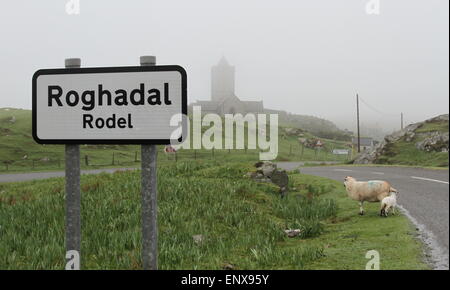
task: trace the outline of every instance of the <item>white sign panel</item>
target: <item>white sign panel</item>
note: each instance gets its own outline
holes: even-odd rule
[[[181,124],[176,127],[171,126],[171,120],[176,115],[187,114],[187,79],[185,70],[179,66],[140,66],[138,67],[87,68],[55,69],[38,70],[33,77],[33,136],[37,143],[45,144],[170,144],[173,133]],[[179,141],[185,136],[177,136]]]
[[[338,155],[347,155],[349,154],[349,150],[343,149],[334,149],[333,152],[333,154]]]

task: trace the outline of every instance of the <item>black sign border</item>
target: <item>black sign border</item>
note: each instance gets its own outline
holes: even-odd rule
[[[187,107],[187,73],[183,67],[176,65],[161,65],[159,66],[134,66],[112,67],[99,67],[77,68],[46,69],[42,69],[35,72],[32,79],[32,135],[34,140],[39,144],[96,144],[100,145],[107,144],[134,145],[144,144],[149,145],[170,145],[171,141],[175,143],[182,143],[185,138],[185,134],[177,140],[165,139],[56,139],[40,139],[37,135],[37,80],[39,76],[46,75],[73,74],[87,74],[106,73],[141,72],[177,71],[181,74],[182,86],[182,111],[181,113],[187,116],[188,111]],[[187,133],[184,129],[182,133]]]

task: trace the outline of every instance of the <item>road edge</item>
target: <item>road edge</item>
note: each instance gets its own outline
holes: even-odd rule
[[[397,205],[400,210],[410,221],[416,228],[418,232],[417,235],[423,244],[423,249],[425,262],[434,270],[449,270],[449,262],[448,253],[445,253],[445,251],[437,242],[435,237],[433,233],[426,228],[426,226],[420,223],[411,215],[407,209],[400,205]]]

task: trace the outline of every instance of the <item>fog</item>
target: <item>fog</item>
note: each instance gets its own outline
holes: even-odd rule
[[[156,55],[158,64],[180,64],[187,70],[189,102],[210,99],[210,69],[223,55],[236,69],[236,95],[244,100],[263,100],[266,108],[285,110],[294,113],[318,116],[333,121],[341,127],[355,130],[355,97],[357,93],[362,97],[361,118],[363,126],[377,126],[386,133],[400,127],[400,113],[404,112],[406,124],[448,112],[449,98],[448,78],[449,74],[449,0],[380,0],[380,14],[367,14],[366,9],[367,0],[295,0],[291,1],[231,0],[175,0],[144,1],[80,0],[80,14],[68,15],[65,7],[67,0],[10,0],[1,2],[0,17],[1,46],[0,61],[1,107],[31,108],[31,76],[37,69],[62,67],[66,57],[81,57],[83,67],[138,65],[140,55]]]

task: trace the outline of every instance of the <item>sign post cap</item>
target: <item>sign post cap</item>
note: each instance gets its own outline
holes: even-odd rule
[[[66,59],[65,60],[65,66],[66,68],[75,67],[80,67],[81,65],[81,59],[79,58],[68,58]]]
[[[148,55],[144,56],[140,56],[140,64],[143,65],[155,65],[156,63],[156,56],[153,56]]]

